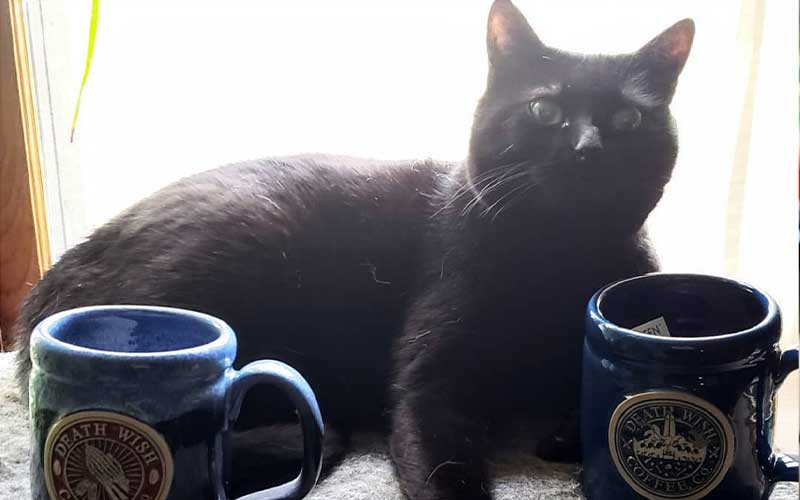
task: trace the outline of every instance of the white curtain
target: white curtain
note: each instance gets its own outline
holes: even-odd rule
[[[456,0],[383,2],[309,0],[302,2],[176,1],[103,2],[94,64],[83,102],[76,143],[68,144],[68,126],[85,54],[89,0],[31,0],[30,19],[35,26],[34,52],[46,140],[46,187],[56,256],[128,204],[178,177],[222,163],[260,156],[316,151],[388,158],[431,157],[459,159],[465,154],[472,111],[484,83],[486,65],[484,42],[485,19],[490,2]],[[666,270],[724,274],[745,279],[775,295],[784,308],[787,340],[796,342],[798,297],[797,106],[798,2],[783,0],[673,0],[665,3],[633,0],[517,0],[544,42],[575,51],[612,52],[634,50],[679,18],[693,17],[698,33],[672,108],[680,129],[681,154],[666,196],[651,218],[650,228]]]
[[[50,237],[56,257],[124,207],[176,178],[223,163],[255,157],[305,152],[326,152],[386,158],[433,157],[458,160],[465,155],[472,112],[483,86],[486,68],[484,33],[489,1],[440,0],[368,1],[355,0],[284,2],[194,0],[103,2],[93,68],[84,96],[76,143],[69,143],[69,125],[85,56],[90,0],[29,0],[27,4],[41,124]],[[672,107],[680,129],[681,153],[667,194],[648,222],[665,270],[722,274],[749,281],[773,294],[784,309],[784,344],[797,343],[798,322],[798,4],[792,0],[516,0],[544,42],[574,51],[615,52],[634,50],[675,21],[690,16],[697,22],[697,37]],[[778,441],[788,450],[797,452],[797,376],[790,381],[779,410]]]

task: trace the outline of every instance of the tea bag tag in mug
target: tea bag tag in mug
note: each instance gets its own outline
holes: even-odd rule
[[[632,328],[634,331],[650,335],[665,337],[671,337],[666,321],[663,316],[657,318]]]

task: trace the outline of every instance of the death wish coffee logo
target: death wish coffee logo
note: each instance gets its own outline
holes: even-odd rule
[[[72,414],[58,421],[50,430],[45,445],[44,467],[48,491],[52,500],[163,500],[169,492],[173,474],[172,459],[168,446],[160,435],[146,424],[127,416],[109,412],[87,411]]]
[[[651,500],[677,499],[684,500],[695,500],[703,498],[721,482],[733,460],[734,448],[733,432],[729,422],[719,409],[706,401],[685,393],[670,391],[662,391],[635,395],[622,402],[613,413],[608,430],[609,445],[612,457],[621,476],[637,493]]]

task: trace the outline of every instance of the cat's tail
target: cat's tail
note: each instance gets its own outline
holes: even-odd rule
[[[13,341],[12,347],[16,352],[16,376],[20,394],[20,399],[23,405],[28,406],[28,384],[32,365],[29,351],[31,334],[36,325],[45,318],[68,307],[62,304],[60,308],[57,293],[57,284],[53,284],[51,280],[45,278],[35,285],[29,294],[20,306],[17,319],[14,325],[12,337]]]
[[[73,308],[106,303],[120,303],[119,294],[127,291],[115,282],[115,270],[121,267],[120,263],[110,258],[103,260],[104,248],[83,242],[67,250],[34,286],[20,306],[13,333],[13,347],[16,352],[16,376],[22,403],[28,406],[28,385],[32,366],[29,349],[32,332],[39,323],[53,314]],[[117,241],[119,237],[117,226],[109,223],[94,233],[102,241]],[[113,297],[108,295],[111,287],[118,295]],[[110,280],[116,287],[108,286]],[[102,282],[106,282],[106,286],[98,286]]]
[[[285,423],[234,432],[232,442],[233,465],[231,482],[233,493],[237,495],[259,490],[289,481],[298,475],[303,457],[303,436],[299,423]],[[349,443],[349,435],[326,425],[323,441],[322,477],[326,476],[344,457]]]

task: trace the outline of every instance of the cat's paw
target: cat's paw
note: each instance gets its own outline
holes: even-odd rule
[[[581,461],[581,451],[580,440],[574,437],[566,437],[559,434],[554,434],[539,442],[536,449],[536,455],[544,460],[553,462],[576,463]]]

